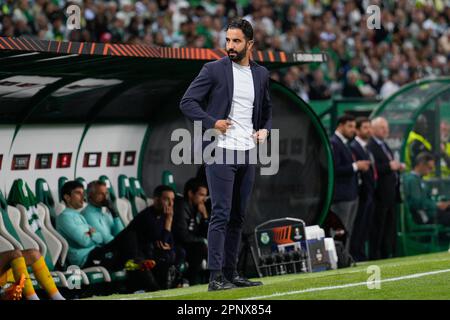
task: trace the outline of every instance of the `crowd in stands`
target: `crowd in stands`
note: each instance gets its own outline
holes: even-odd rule
[[[346,97],[386,97],[406,83],[423,77],[445,75],[450,73],[450,2],[442,0],[233,0],[56,0],[4,0],[0,10],[0,35],[9,37],[30,36],[48,40],[92,41],[98,42],[140,44],[151,46],[172,47],[225,48],[225,28],[230,19],[241,16],[251,22],[255,31],[255,49],[260,50],[280,50],[290,53],[298,51],[309,52],[327,52],[329,62],[292,67],[272,74],[273,78],[283,82],[306,100],[327,99],[336,94]],[[81,7],[80,30],[68,30],[66,9],[71,3]],[[380,9],[380,29],[367,28],[367,19],[373,12],[367,13],[369,5],[378,5]]]

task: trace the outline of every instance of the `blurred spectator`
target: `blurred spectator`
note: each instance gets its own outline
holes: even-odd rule
[[[382,98],[386,98],[393,94],[394,93],[400,88],[399,83],[400,83],[399,78],[399,74],[395,72],[391,74],[388,78],[388,79],[383,85],[380,90],[380,94]]]
[[[318,69],[313,73],[313,79],[309,86],[309,98],[312,100],[319,100],[330,99],[331,97],[331,92],[329,88],[325,82],[324,79],[322,70]]]
[[[358,86],[361,82],[358,75],[359,74],[354,71],[349,71],[347,74],[347,80],[344,86],[342,94],[343,97],[351,98],[355,97],[360,98],[358,97],[363,97],[363,95]]]
[[[256,50],[283,50],[289,53],[297,51],[316,52],[326,52],[329,58],[327,63],[307,65],[300,75],[295,72],[279,79],[286,84],[298,87],[294,90],[307,100],[307,93],[314,79],[313,72],[320,67],[332,94],[341,94],[342,88],[346,89],[344,96],[373,96],[380,93],[384,96],[403,84],[429,75],[445,75],[450,73],[450,1],[372,0],[295,0],[242,0],[238,1],[214,0],[15,0],[3,0],[0,6],[0,35],[9,37],[30,36],[48,40],[96,41],[112,43],[120,42],[153,46],[221,48],[225,47],[224,30],[229,20],[237,16],[243,16],[253,24]],[[66,25],[66,9],[71,3],[81,7],[81,30],[67,30]],[[367,7],[370,3],[381,7],[381,29],[367,29]],[[351,84],[345,86],[349,69],[357,73],[358,83],[356,88]]]

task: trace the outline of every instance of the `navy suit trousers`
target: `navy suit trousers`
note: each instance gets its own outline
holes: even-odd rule
[[[256,164],[249,164],[249,151],[237,151],[233,150],[231,160],[229,157],[222,164],[216,163],[205,165],[207,180],[212,203],[212,212],[209,224],[208,235],[208,269],[214,271],[219,271],[223,270],[226,275],[237,269],[237,262],[246,208],[250,198],[255,178],[255,172]],[[217,148],[218,153],[224,153],[225,149]],[[237,162],[237,159],[245,160]]]

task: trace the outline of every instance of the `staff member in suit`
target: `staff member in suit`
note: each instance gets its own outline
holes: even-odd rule
[[[404,170],[405,165],[395,160],[392,151],[384,140],[389,136],[389,128],[387,120],[381,117],[378,117],[372,120],[372,130],[373,134],[367,146],[374,156],[378,175],[377,185],[375,189],[375,210],[370,237],[370,259],[383,259],[395,254],[395,247],[396,223],[395,210],[396,204],[401,202],[399,187],[399,172]]]
[[[367,160],[357,160],[352,153],[349,142],[355,136],[355,119],[352,115],[346,114],[338,118],[338,125],[334,134],[330,139],[334,157],[335,175],[335,190],[333,202],[331,209],[341,220],[347,232],[346,248],[349,249],[351,241],[353,226],[358,207],[358,182],[357,173],[360,171],[368,171],[371,162]]]
[[[369,238],[368,236],[374,208],[373,196],[375,187],[375,182],[377,178],[377,173],[375,165],[375,160],[367,145],[371,135],[371,125],[370,120],[366,117],[360,117],[356,119],[356,137],[350,144],[353,153],[357,160],[363,160],[370,161],[371,164],[369,170],[360,173],[358,181],[358,199],[359,197],[358,209],[354,224],[350,247],[350,252],[355,261],[363,261],[367,260],[365,249],[365,245]]]
[[[263,283],[250,281],[237,273],[237,261],[245,213],[253,185],[255,174],[255,164],[250,164],[249,158],[250,152],[257,144],[265,141],[271,128],[272,116],[272,107],[269,91],[269,73],[267,69],[250,60],[253,43],[253,28],[247,20],[236,20],[229,24],[226,31],[226,48],[228,56],[216,61],[205,64],[199,74],[191,84],[181,100],[180,109],[191,121],[201,121],[204,129],[214,128],[220,131],[215,157],[217,158],[227,154],[227,159],[222,164],[218,163],[207,164],[205,169],[212,202],[212,212],[208,232],[208,267],[210,273],[209,291],[229,289],[239,286],[255,286]],[[244,164],[236,164],[236,159],[245,159]],[[205,111],[201,106],[207,106]]]

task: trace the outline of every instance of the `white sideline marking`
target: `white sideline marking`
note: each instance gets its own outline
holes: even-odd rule
[[[197,293],[201,293],[201,291],[194,291],[190,292],[185,292],[174,294],[165,294],[159,295],[154,293],[148,294],[142,294],[137,296],[112,298],[111,300],[139,300],[143,299],[164,298],[168,298],[181,296],[193,294]],[[329,287],[312,288],[293,292],[280,293],[274,294],[279,296],[286,295],[326,290],[330,290],[351,287],[361,285],[366,285],[368,282],[363,282],[359,283],[356,283],[337,286]],[[400,277],[396,278],[392,278],[380,281],[381,282],[397,281],[399,280],[418,277],[435,274],[435,273],[450,272],[450,268],[445,270],[434,271],[430,273],[423,273]],[[397,263],[390,263],[383,265],[383,267],[388,266],[390,267],[395,266],[402,266],[405,264]],[[364,272],[365,268],[360,270],[356,270],[346,271],[344,274]],[[253,299],[261,299],[266,296],[257,297],[243,298],[238,300]],[[428,261],[434,262],[439,261],[448,261],[447,257],[446,259],[433,259]],[[360,265],[361,266],[369,265],[371,261]],[[275,295],[270,295],[266,297],[274,296]],[[289,279],[288,282],[293,280]]]
[[[254,300],[270,298],[283,296],[288,295],[298,294],[311,292],[332,290],[359,286],[363,286],[367,285],[367,281],[363,282],[353,283],[343,285],[312,288],[302,290],[286,292],[277,293],[269,295],[260,296],[245,298],[237,299],[240,300]],[[378,282],[391,282],[403,280],[408,279],[418,278],[431,275],[443,273],[450,272],[450,269],[443,269],[445,270],[440,270],[422,273],[413,274],[405,276],[398,277],[381,280]]]
[[[163,298],[168,298],[180,296],[183,296],[191,294],[202,293],[202,291],[198,291],[200,292],[191,292],[187,293],[185,292],[177,294],[156,295],[155,294],[147,295],[145,295],[143,294],[138,296],[132,297],[116,298],[111,300],[140,300],[144,299]]]

